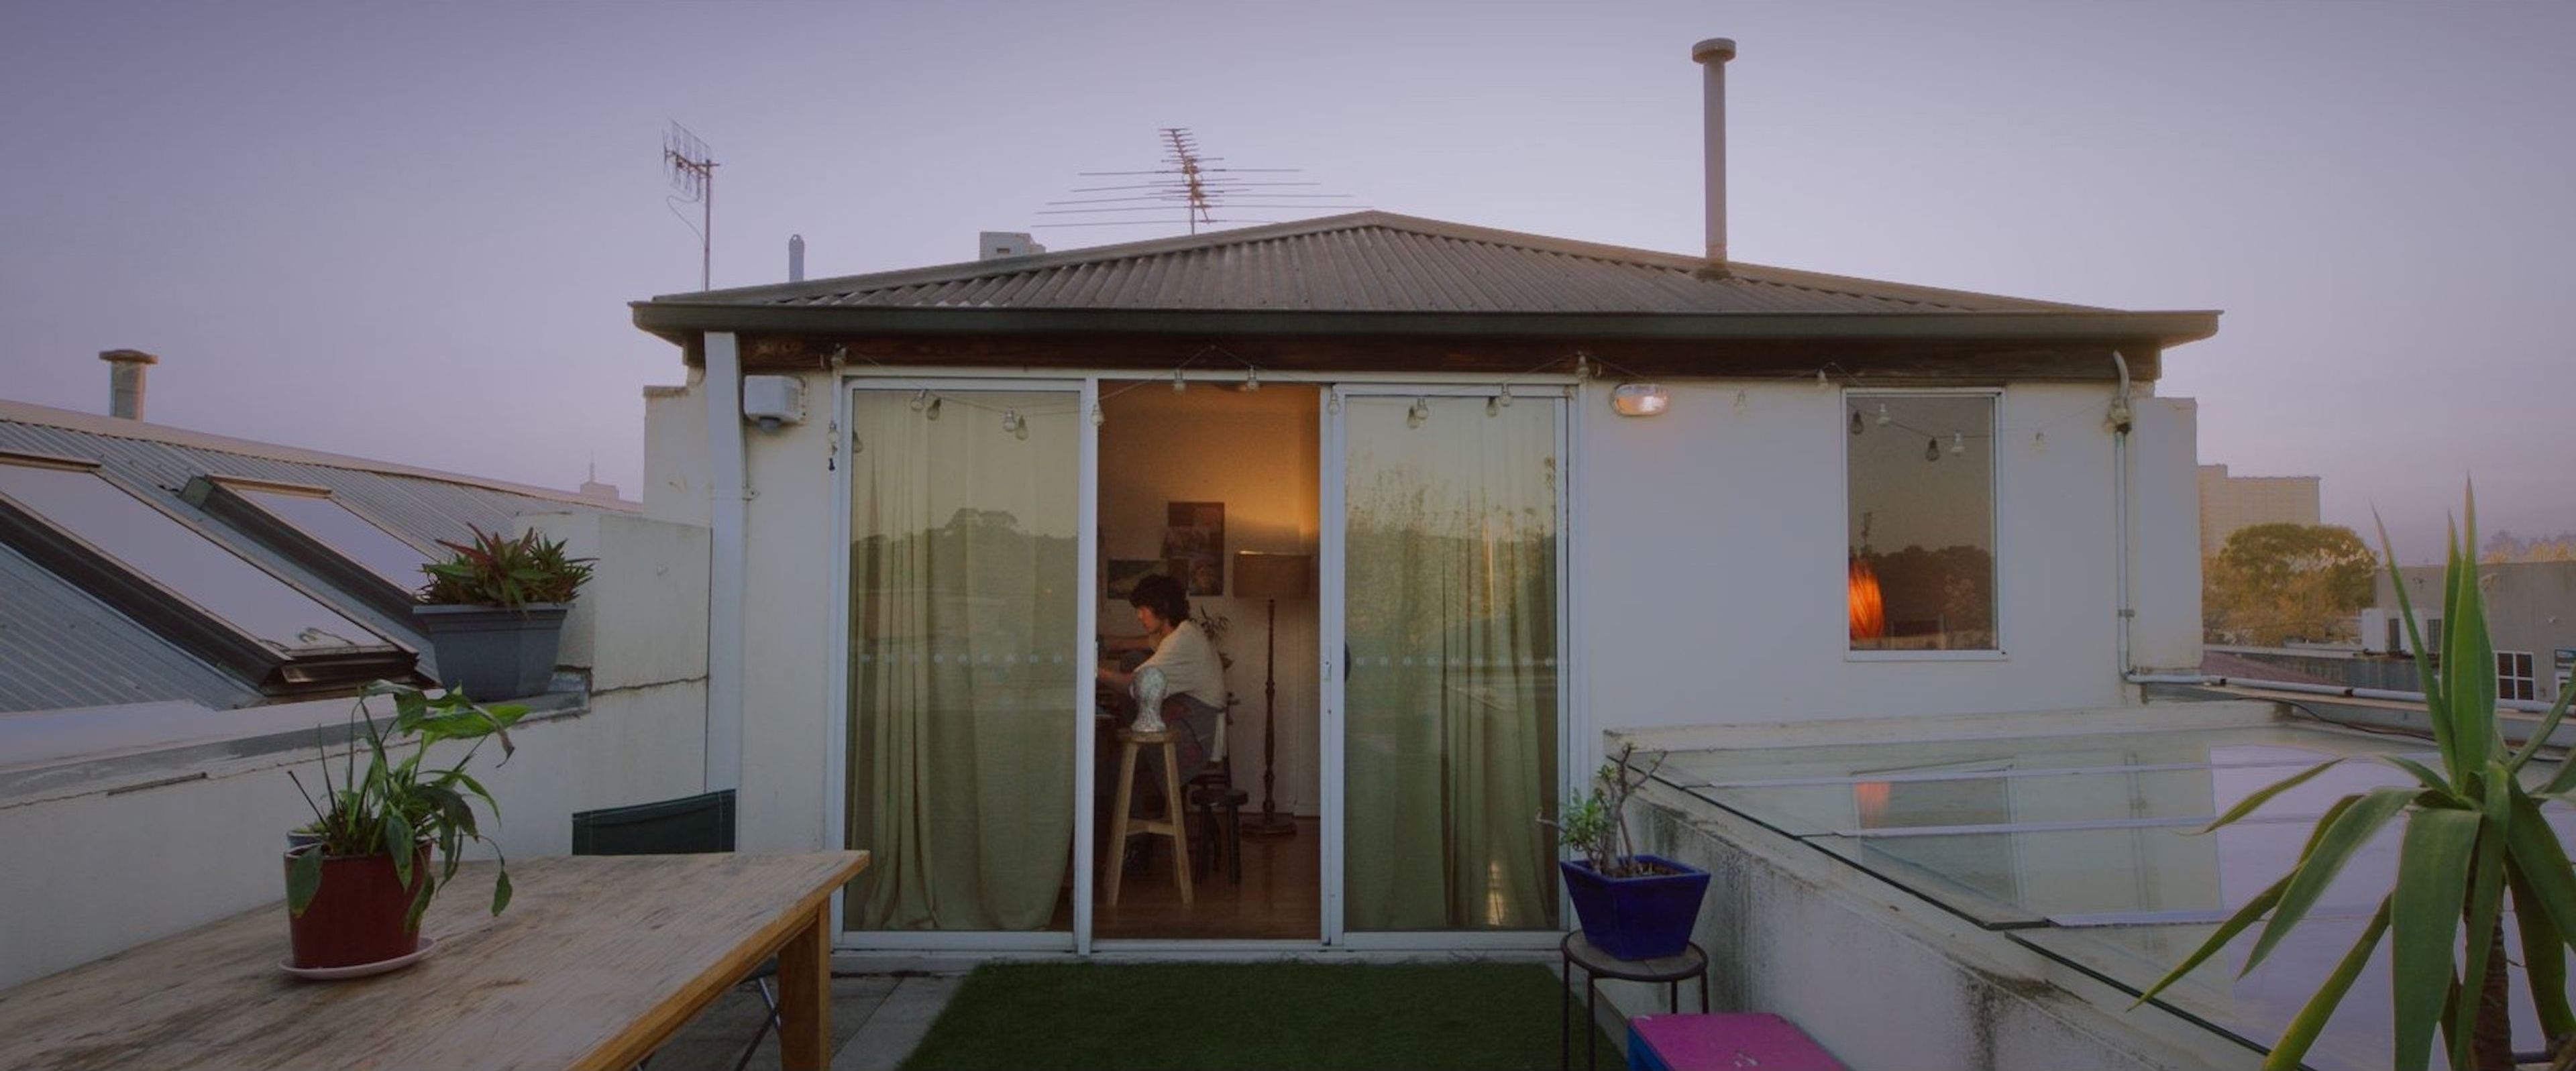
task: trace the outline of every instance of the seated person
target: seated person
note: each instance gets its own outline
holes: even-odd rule
[[[1226,696],[1219,653],[1195,621],[1182,583],[1175,578],[1156,575],[1140,579],[1128,599],[1145,634],[1135,637],[1111,637],[1104,642],[1109,651],[1150,651],[1151,655],[1132,671],[1100,668],[1097,679],[1126,693],[1132,688],[1136,673],[1149,666],[1160,669],[1168,685],[1162,714],[1168,727],[1181,730],[1174,743],[1183,781],[1194,776],[1209,762],[1225,708]],[[1163,784],[1160,748],[1144,749],[1150,791],[1159,793]]]

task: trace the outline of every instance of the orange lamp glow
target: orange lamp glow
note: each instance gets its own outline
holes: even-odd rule
[[[1879,582],[1871,566],[1856,556],[1849,560],[1848,575],[1849,632],[1852,641],[1880,639],[1885,635],[1886,621]]]

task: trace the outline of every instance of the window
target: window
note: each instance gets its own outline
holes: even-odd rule
[[[283,520],[333,550],[401,588],[418,588],[425,580],[420,567],[430,559],[427,553],[353,512],[329,496],[236,483],[230,488],[247,500]]]
[[[181,497],[272,552],[315,575],[341,593],[390,618],[408,621],[417,590],[425,580],[421,567],[434,557],[334,495],[331,488],[222,475],[194,477],[181,492]]]
[[[102,476],[84,462],[0,458],[0,536],[53,571],[211,662],[235,670],[267,690],[278,690],[409,672],[412,654],[288,584]]]
[[[1852,392],[1846,395],[1847,530],[1847,591],[1851,651],[1998,651],[1994,445],[1998,399],[1993,392],[1911,393]]]
[[[2535,699],[2535,662],[2532,653],[2499,651],[2495,654],[2497,678],[2497,697],[2501,700],[2531,701]]]

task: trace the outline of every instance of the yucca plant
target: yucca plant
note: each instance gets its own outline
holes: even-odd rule
[[[2301,921],[2356,851],[2391,824],[2402,823],[2398,878],[2353,946],[2276,1042],[2263,1067],[2296,1069],[2384,936],[2391,942],[2394,1067],[2407,1071],[2427,1068],[2437,1026],[2454,1070],[2509,1071],[2514,1067],[2501,916],[2509,894],[2522,941],[2529,992],[2545,1036],[2559,1045],[2576,1027],[2566,992],[2566,949],[2576,948],[2576,872],[2539,809],[2543,800],[2569,800],[2576,791],[2576,762],[2565,762],[2538,788],[2526,784],[2525,771],[2567,714],[2576,688],[2562,694],[2522,746],[2508,750],[2498,712],[2497,681],[2474,554],[2477,538],[2473,487],[2450,535],[2443,589],[2444,643],[2437,663],[2428,656],[2403,579],[2394,586],[2420,672],[2441,769],[2395,755],[2369,756],[2407,773],[2416,783],[2345,796],[2321,815],[2292,870],[2237,911],[2216,933],[2140,998],[2141,1005],[2180,979],[2260,920],[2264,924],[2239,976],[2253,971]],[[2202,831],[2225,827],[2344,760],[2336,758],[2253,793]],[[2398,573],[2384,523],[2379,533],[2391,577]]]

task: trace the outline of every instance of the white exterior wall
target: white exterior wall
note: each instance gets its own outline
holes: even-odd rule
[[[1589,732],[1690,725],[2111,707],[2135,701],[2119,668],[2113,446],[2103,419],[2114,389],[2106,384],[2014,385],[2003,392],[1997,449],[2001,659],[1854,660],[1847,657],[1843,391],[1778,381],[1672,383],[1672,410],[1651,420],[1612,415],[1604,389],[1586,388],[1574,403],[1572,569],[1567,579],[1578,693],[1571,697]],[[831,375],[808,372],[809,421],[773,431],[745,428],[749,500],[741,838],[747,851],[823,848],[833,810],[831,728],[844,704],[832,691],[835,543],[845,467],[826,467],[839,400]],[[2197,511],[2190,401],[2141,397],[2132,445],[2134,645],[2141,666],[2197,664]],[[648,475],[648,490],[677,484],[687,449],[705,453],[695,391],[655,397],[648,457],[668,459]]]
[[[1580,695],[1593,730],[2114,706],[2127,701],[2118,663],[2113,443],[2103,419],[2115,389],[2105,384],[2018,385],[2003,391],[1997,444],[1998,580],[2003,658],[1849,659],[1843,391],[1777,381],[1673,383],[1670,411],[1649,420],[1611,414],[1603,390],[1586,390],[1576,409],[1573,595]],[[2186,624],[2196,648],[2198,571],[2173,576],[2175,556],[2159,544],[2139,555],[2138,587],[2191,588],[2188,623],[2167,598],[2132,640],[2159,653],[2177,647],[2173,632]],[[2192,486],[2188,441],[2179,450],[2132,449],[2141,487]],[[2195,516],[2146,525],[2139,531],[2157,541],[2181,540],[2180,558],[2196,558]],[[2142,441],[2190,434],[2162,400],[2141,399],[2139,409],[2161,413]]]
[[[282,898],[284,832],[312,817],[288,770],[319,792],[319,759],[299,749],[153,763],[148,755],[123,759],[124,771],[110,779],[0,801],[0,888],[0,914],[9,934],[0,943],[0,989]],[[516,753],[505,766],[488,746],[470,770],[500,801],[498,821],[486,827],[513,860],[567,853],[572,812],[693,795],[704,789],[706,530],[617,515],[547,515],[525,519],[600,561],[566,625],[562,663],[590,667],[595,688],[585,713],[542,718],[512,732]],[[316,726],[345,724],[351,703],[334,700],[298,704]],[[487,898],[490,889],[459,886],[444,895]],[[210,725],[226,712],[206,711]]]

